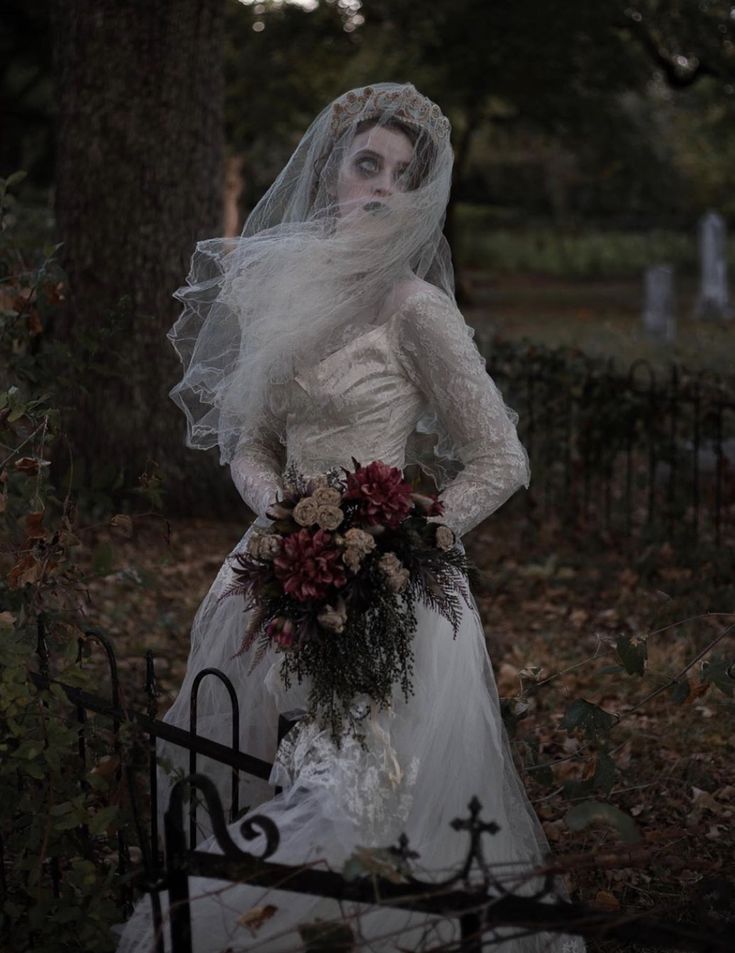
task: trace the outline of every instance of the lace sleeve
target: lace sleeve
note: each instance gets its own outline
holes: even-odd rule
[[[505,405],[498,388],[487,372],[485,362],[472,339],[473,333],[454,304],[441,292],[432,290],[413,295],[407,299],[398,316],[397,328],[398,356],[409,377],[424,395],[444,430],[463,469],[439,495],[445,506],[442,520],[461,537],[496,510],[521,486],[529,487],[530,467],[527,454],[516,433],[517,413]]]
[[[248,507],[258,516],[265,516],[266,511],[283,488],[281,476],[285,465],[284,449],[275,431],[265,425],[254,428],[247,436],[241,436],[236,452],[230,464],[230,471],[235,486]]]

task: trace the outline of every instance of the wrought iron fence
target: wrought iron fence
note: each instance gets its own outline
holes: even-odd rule
[[[104,717],[110,725],[110,749],[122,755],[124,727],[134,726],[147,764],[146,817],[139,807],[135,759],[121,757],[117,772],[128,790],[133,829],[117,833],[118,866],[122,895],[129,911],[134,897],[149,893],[156,933],[156,952],[164,953],[163,919],[159,892],[168,891],[170,908],[171,953],[191,953],[191,903],[187,877],[194,875],[367,904],[418,911],[454,919],[460,924],[461,938],[453,949],[475,953],[492,944],[493,931],[500,927],[516,927],[525,934],[543,932],[577,933],[586,937],[613,937],[625,942],[645,942],[667,950],[684,949],[725,953],[733,948],[735,937],[732,927],[700,926],[690,928],[644,916],[621,916],[557,899],[552,878],[561,871],[552,865],[536,873],[542,883],[534,893],[508,891],[485,857],[483,839],[498,828],[480,818],[481,805],[476,798],[469,803],[469,818],[454,820],[453,827],[470,838],[466,858],[460,868],[442,883],[421,882],[410,873],[413,854],[405,836],[389,849],[404,873],[400,883],[373,875],[349,880],[337,872],[293,867],[270,862],[280,835],[270,819],[251,815],[243,821],[248,832],[266,834],[266,847],[261,857],[240,850],[229,835],[224,807],[211,780],[196,773],[198,755],[209,758],[232,768],[228,812],[230,823],[238,819],[240,773],[267,780],[272,765],[239,750],[238,700],[232,683],[219,670],[202,670],[192,690],[192,718],[188,732],[156,718],[157,689],[154,659],[150,650],[145,657],[144,691],[147,701],[145,710],[124,704],[114,647],[101,631],[87,630],[84,644],[98,644],[103,650],[110,684],[107,698],[53,679],[43,626],[38,629],[39,671],[30,676],[40,689],[56,683],[66,695],[79,727],[79,759],[86,766],[88,713]],[[211,741],[197,733],[196,694],[204,677],[221,679],[231,699],[232,743],[229,747]],[[174,784],[165,818],[165,853],[161,851],[158,824],[156,742],[160,738],[189,752],[190,775]],[[223,854],[200,851],[196,844],[198,797],[190,796],[186,821],[183,797],[188,786],[203,793],[214,834]],[[130,858],[131,844],[140,848],[142,863],[133,873]],[[275,744],[291,726],[282,719]],[[58,865],[49,874],[57,883],[62,875]]]
[[[681,365],[671,365],[667,376],[658,372],[645,360],[637,360],[624,372],[612,360],[603,361],[566,349],[551,350],[496,341],[480,336],[477,342],[488,361],[488,368],[510,405],[519,412],[519,434],[529,453],[533,474],[527,505],[544,517],[557,516],[563,525],[580,524],[604,530],[610,538],[651,538],[664,533],[673,546],[702,542],[721,547],[735,539],[735,385],[708,371],[693,372]]]

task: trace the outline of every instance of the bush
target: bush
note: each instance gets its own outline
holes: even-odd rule
[[[49,663],[47,649],[57,661],[55,676],[66,683],[89,688],[85,674],[76,663],[85,641],[84,594],[87,578],[79,560],[80,541],[71,499],[61,499],[50,481],[50,449],[60,430],[52,381],[53,352],[38,345],[64,294],[63,278],[54,259],[55,246],[39,251],[22,249],[13,228],[19,206],[12,193],[23,177],[19,174],[0,182],[0,367],[7,385],[0,392],[0,514],[4,539],[0,557],[0,845],[4,872],[0,927],[3,949],[41,953],[114,950],[109,925],[124,918],[119,896],[118,834],[127,824],[122,793],[121,751],[113,752],[109,732],[93,726],[82,728],[61,686],[42,682]],[[80,758],[80,742],[86,746],[85,759]]]

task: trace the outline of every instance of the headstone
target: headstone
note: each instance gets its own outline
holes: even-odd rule
[[[727,283],[727,252],[726,229],[724,219],[717,212],[711,211],[703,216],[699,224],[700,287],[695,310],[695,317],[701,318],[730,319],[733,314]]]
[[[662,341],[673,342],[676,337],[676,322],[674,310],[673,275],[674,271],[672,266],[665,264],[650,267],[646,269],[644,282],[645,300],[643,314],[644,329],[649,336]]]

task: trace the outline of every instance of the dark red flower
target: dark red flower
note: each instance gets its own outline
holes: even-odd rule
[[[411,497],[418,509],[426,516],[439,516],[444,514],[444,503],[438,499],[438,495],[434,493],[426,495],[414,492]]]
[[[407,517],[414,503],[411,498],[412,490],[410,483],[406,482],[400,469],[386,465],[383,461],[377,460],[364,467],[358,466],[355,472],[347,474],[347,488],[344,500],[356,500],[360,503],[359,512],[369,525],[382,524],[394,529]]]
[[[322,599],[329,593],[330,587],[338,588],[344,586],[347,580],[341,560],[341,550],[332,543],[332,534],[321,529],[313,533],[307,527],[284,537],[281,553],[273,560],[274,574],[282,582],[285,593],[300,602]]]
[[[269,638],[277,643],[281,648],[289,648],[293,646],[296,638],[296,631],[293,621],[279,616],[267,624],[266,633]]]

